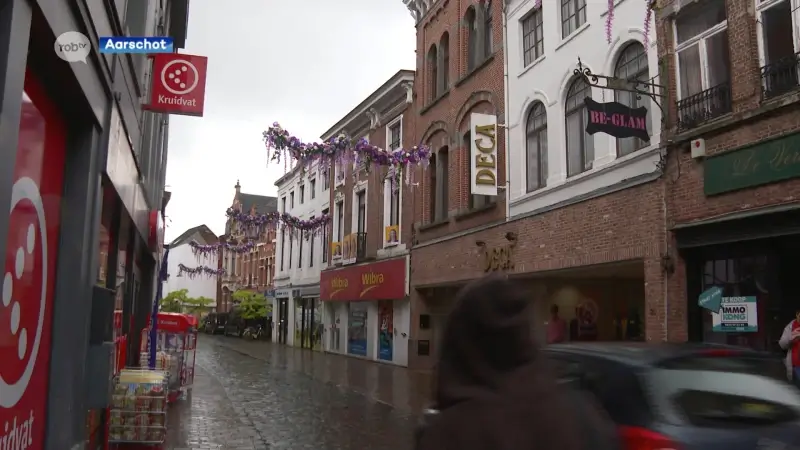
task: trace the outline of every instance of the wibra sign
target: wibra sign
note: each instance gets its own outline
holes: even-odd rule
[[[151,55],[153,62],[150,103],[142,107],[147,110],[160,113],[195,116],[203,116],[205,88],[207,68],[207,57],[173,53]]]

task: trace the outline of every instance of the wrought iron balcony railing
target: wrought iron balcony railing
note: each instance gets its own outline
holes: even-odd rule
[[[767,64],[761,68],[761,76],[763,92],[763,98],[768,99],[778,96],[796,89],[800,86],[798,75],[800,71],[800,53],[778,59],[777,61]]]
[[[677,102],[678,116],[677,127],[679,131],[685,131],[696,127],[705,122],[721,116],[732,111],[730,83],[726,82],[685,98]]]

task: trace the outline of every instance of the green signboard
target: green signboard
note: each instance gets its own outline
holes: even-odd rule
[[[766,184],[788,179],[800,177],[800,133],[762,142],[718,155],[707,158],[704,165],[704,191],[706,195],[713,195]]]

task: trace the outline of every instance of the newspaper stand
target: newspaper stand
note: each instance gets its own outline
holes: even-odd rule
[[[109,418],[109,429],[108,440],[110,448],[117,450],[137,450],[145,448],[152,448],[163,449],[163,445],[166,438],[167,392],[167,375],[164,371],[145,369],[124,369],[116,377]]]
[[[195,366],[195,357],[197,338],[197,320],[194,316],[185,314],[161,312],[157,315],[156,340],[156,361],[155,369],[164,370],[168,375],[168,399],[170,403],[175,402],[183,392],[191,390],[193,382]],[[142,338],[141,359],[143,365],[149,360],[149,343],[150,331],[149,327],[143,331]]]

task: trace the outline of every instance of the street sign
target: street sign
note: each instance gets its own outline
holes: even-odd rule
[[[721,305],[722,295],[722,289],[718,287],[714,286],[700,294],[698,298],[698,305],[702,308],[706,309],[715,313],[719,313]]]

